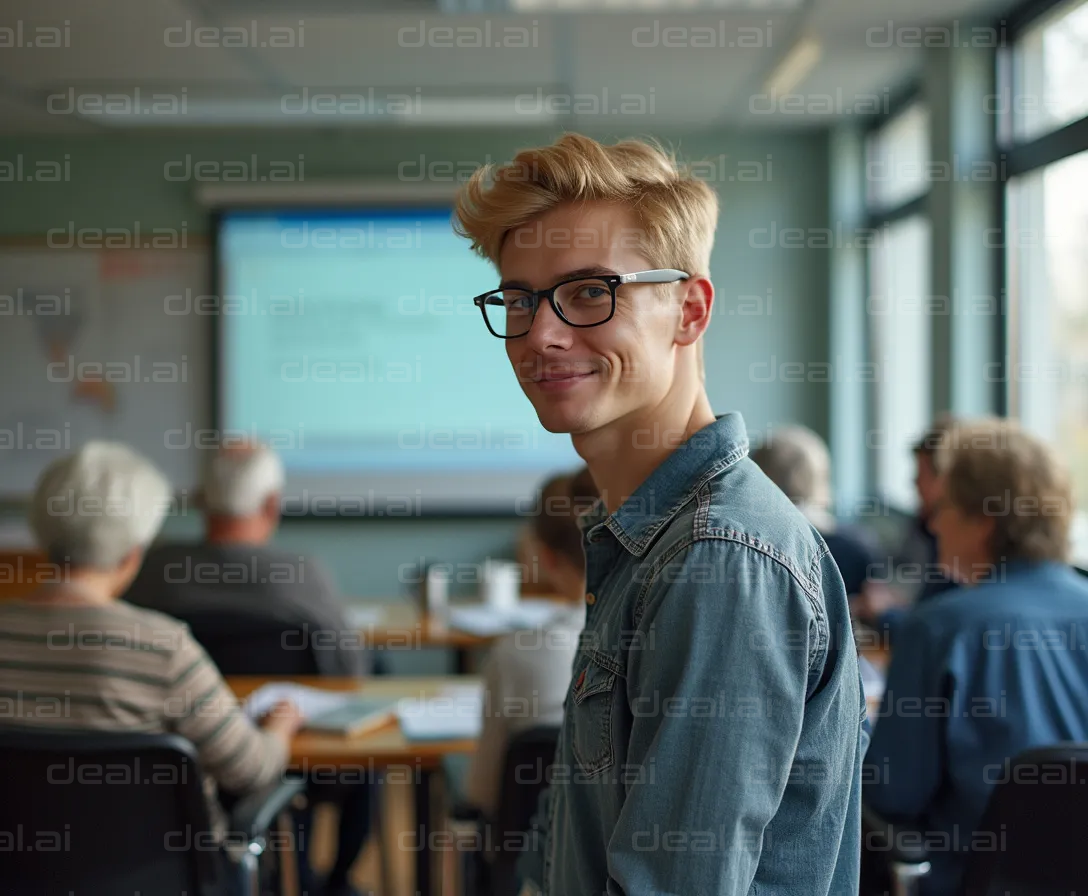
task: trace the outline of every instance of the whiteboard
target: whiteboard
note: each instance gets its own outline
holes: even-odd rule
[[[197,481],[200,460],[192,445],[199,432],[211,426],[209,368],[211,351],[210,320],[192,311],[199,303],[169,300],[171,296],[202,295],[208,291],[208,252],[203,247],[179,249],[82,249],[0,248],[0,497],[23,498],[32,493],[35,480],[47,464],[93,438],[124,441],[153,461],[178,489],[191,489]]]

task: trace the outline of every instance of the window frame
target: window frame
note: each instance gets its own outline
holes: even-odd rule
[[[871,139],[890,122],[915,104],[925,105],[926,100],[921,79],[915,76],[890,98],[885,112],[864,119],[861,132],[864,168],[861,173],[864,201],[864,226],[869,233],[914,216],[923,217],[928,225],[932,225],[929,206],[931,188],[928,182],[922,193],[895,206],[875,209],[870,203],[866,173],[869,162],[869,148]],[[866,468],[863,476],[870,494],[879,495],[882,502],[888,502],[883,484],[877,481],[879,468],[874,448],[870,447],[864,453]],[[871,431],[875,422],[880,419],[880,383],[871,383],[866,392],[864,415],[867,430]],[[866,309],[865,342],[863,358],[866,363],[872,363],[877,351],[877,334]],[[873,248],[869,247],[864,251],[863,272],[866,301],[870,298],[873,279]],[[926,272],[927,279],[932,282],[932,259],[930,259],[930,270]]]
[[[1014,128],[1000,128],[995,116],[994,139],[996,151],[1004,169],[996,190],[997,224],[1000,229],[999,251],[995,253],[996,279],[1004,304],[1004,311],[999,317],[1000,375],[997,408],[1001,416],[1021,420],[1021,408],[1012,403],[1013,382],[1009,375],[1009,362],[1019,363],[1024,360],[1011,329],[1012,321],[1023,315],[1020,300],[1009,277],[1010,257],[1008,224],[1010,180],[1042,169],[1088,150],[1088,113],[1080,118],[1025,140],[1017,140]],[[1016,99],[1016,86],[1013,77],[1013,56],[1018,40],[1041,19],[1063,6],[1069,4],[1069,0],[1029,0],[1008,15],[1004,42],[997,55],[995,75],[1001,101],[1011,108]],[[1074,535],[1073,562],[1085,559],[1076,555],[1077,546]]]
[[[1005,164],[1005,175],[1006,180],[1048,165],[1088,148],[1088,114],[1078,119],[1024,141],[1019,141],[1013,136],[1007,140],[995,126],[995,145]],[[1028,0],[1007,17],[1003,42],[997,57],[997,82],[1000,91],[1006,94],[1001,99],[1015,100],[1012,54],[1018,41],[1043,18],[1055,10],[1067,4],[1070,0]]]
[[[1000,251],[995,253],[996,279],[1004,304],[1004,312],[998,316],[998,339],[1000,372],[995,405],[1000,416],[1009,417],[1020,412],[1011,401],[1012,383],[1009,376],[1008,362],[1022,360],[1010,332],[1010,318],[1021,313],[1009,279],[1010,250],[1007,225],[1009,209],[1008,197],[1009,183],[1012,179],[1044,168],[1088,149],[1088,114],[1081,118],[1024,141],[1017,141],[1014,135],[1004,139],[995,116],[994,143],[1004,172],[997,184],[995,199]],[[1028,0],[1008,16],[1004,40],[996,59],[996,80],[1002,101],[1014,102],[1016,87],[1012,78],[1013,55],[1017,41],[1040,20],[1058,8],[1067,4],[1070,0]]]

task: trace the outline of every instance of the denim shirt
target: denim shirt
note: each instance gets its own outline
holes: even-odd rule
[[[1065,741],[1088,741],[1088,581],[1063,563],[1016,563],[995,564],[988,581],[972,587],[949,590],[916,607],[897,630],[891,666],[865,767],[864,799],[874,810],[892,820],[904,821],[919,830],[933,868],[920,882],[922,894],[933,896],[959,893],[969,850],[995,849],[993,836],[976,830],[993,787],[1010,775],[1009,759],[1030,748]]]
[[[739,894],[856,895],[860,853],[860,783],[862,758],[868,739],[858,666],[842,578],[815,529],[749,458],[744,420],[736,413],[723,416],[679,446],[614,514],[605,517],[602,502],[581,521],[587,560],[587,619],[573,667],[552,782],[538,811],[537,853],[522,861],[522,875],[553,896],[589,894]]]

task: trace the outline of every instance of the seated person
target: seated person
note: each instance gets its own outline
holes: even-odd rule
[[[307,625],[309,633],[332,633],[321,644],[338,648],[314,650],[320,673],[330,675],[359,675],[366,671],[366,654],[356,633],[348,621],[331,580],[315,560],[269,546],[280,520],[280,499],[285,477],[282,462],[274,452],[262,446],[243,446],[220,449],[212,458],[206,469],[201,499],[205,522],[205,537],[202,543],[174,543],[157,546],[149,550],[142,569],[124,598],[131,603],[184,619],[190,614],[230,606],[243,610],[276,614],[276,618]]]
[[[215,799],[215,788],[238,795],[277,781],[285,768],[290,740],[302,721],[298,710],[290,704],[279,704],[259,728],[249,722],[217,669],[181,622],[118,600],[139,569],[146,547],[161,526],[172,496],[167,481],[151,464],[122,444],[91,441],[74,454],[52,463],[39,478],[30,513],[30,524],[40,547],[63,572],[61,584],[44,585],[26,598],[0,603],[0,631],[5,661],[0,666],[0,693],[24,695],[8,718],[14,724],[94,731],[176,733],[196,745],[202,768],[208,775],[210,810],[221,833],[224,817]],[[109,512],[89,513],[71,508],[109,508]],[[67,643],[65,649],[54,649],[60,634]]]
[[[360,676],[368,670],[362,639],[347,620],[330,579],[314,560],[268,546],[280,522],[280,498],[285,479],[282,462],[274,452],[258,444],[223,448],[212,457],[205,472],[202,495],[205,530],[204,543],[162,545],[150,550],[140,573],[125,596],[128,601],[184,620],[194,614],[230,607],[244,611],[266,613],[285,623],[305,625],[310,637],[322,632],[321,648],[313,651],[321,675]],[[370,783],[353,774],[350,781],[310,783],[308,807],[298,813],[300,841],[309,850],[313,803],[334,802],[341,808],[336,861],[324,884],[324,894],[353,893],[347,877],[364,844],[370,827]],[[299,870],[305,889],[315,893],[308,857],[304,856]]]
[[[931,530],[931,524],[941,499],[941,482],[934,465],[938,450],[947,440],[955,422],[949,415],[941,415],[913,446],[916,473],[914,483],[918,501],[918,510],[895,555],[896,579],[905,586],[908,593],[904,602],[890,599],[889,593],[876,593],[865,596],[857,605],[857,615],[864,622],[881,632],[883,641],[888,641],[897,624],[905,617],[911,606],[930,599],[955,585],[939,561],[935,536]]]
[[[756,464],[798,507],[822,536],[842,576],[853,613],[859,605],[873,603],[888,604],[895,600],[887,583],[887,560],[882,560],[876,539],[860,528],[839,523],[829,511],[831,497],[830,456],[826,445],[816,433],[803,426],[790,425],[775,428],[773,432],[751,455]],[[867,695],[879,695],[881,677],[877,669],[865,660],[863,667]]]
[[[874,537],[858,527],[842,524],[830,513],[831,495],[830,456],[826,445],[816,433],[803,426],[790,425],[777,427],[769,437],[751,453],[751,457],[762,470],[798,507],[823,537],[839,568],[851,600],[858,598],[868,589],[882,587],[870,580],[870,573],[880,566],[879,547]]]
[[[485,682],[485,713],[482,733],[468,773],[467,800],[492,818],[497,808],[507,745],[514,734],[540,725],[560,725],[579,638],[585,619],[585,562],[577,515],[590,507],[597,494],[587,468],[571,476],[558,476],[545,483],[532,523],[540,561],[559,598],[569,603],[569,610],[555,615],[539,630],[513,633],[495,642],[482,671]]]
[[[1088,582],[1067,564],[1073,498],[1068,475],[1046,446],[1008,421],[984,420],[956,427],[936,458],[944,494],[932,520],[941,562],[962,585],[920,603],[898,628],[880,715],[866,759],[863,799],[877,814],[927,832],[929,843],[936,834],[968,847],[992,789],[993,771],[1024,750],[1061,741],[1088,741],[1088,653],[1083,648],[1088,632]],[[968,853],[946,849],[931,852],[932,873],[921,881],[924,896],[957,894]]]

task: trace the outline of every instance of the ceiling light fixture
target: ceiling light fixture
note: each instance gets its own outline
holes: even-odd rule
[[[822,45],[816,38],[804,37],[796,43],[790,51],[774,70],[764,85],[764,91],[774,97],[789,93],[805,79],[821,58],[823,50]]]

